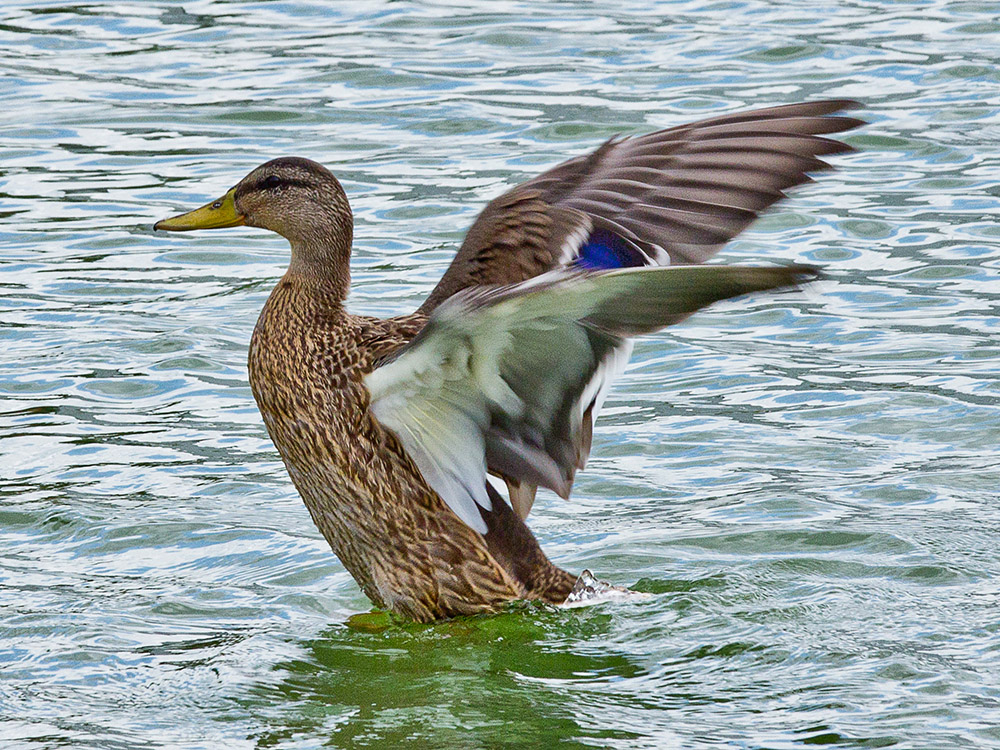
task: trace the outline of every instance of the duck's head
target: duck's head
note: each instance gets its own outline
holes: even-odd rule
[[[292,264],[316,265],[343,264],[349,258],[353,229],[352,214],[343,188],[331,172],[316,162],[301,157],[282,157],[263,164],[252,171],[222,197],[190,212],[159,221],[153,227],[158,230],[175,231],[222,228],[246,225],[271,230],[285,237],[292,245]]]

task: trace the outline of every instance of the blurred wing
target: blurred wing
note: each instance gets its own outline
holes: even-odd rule
[[[816,275],[809,267],[710,266],[650,267],[598,273],[556,271],[513,286],[472,289],[452,297],[437,309],[419,334],[390,360],[365,377],[375,418],[395,433],[425,479],[462,521],[481,533],[487,532],[478,508],[492,509],[485,487],[487,471],[530,486],[545,486],[567,497],[576,471],[589,449],[590,413],[609,381],[628,337],[662,328],[715,301],[751,292],[797,284]]]
[[[472,286],[513,284],[569,263],[594,269],[703,262],[783,195],[784,190],[808,181],[807,173],[829,168],[819,157],[850,151],[848,145],[821,136],[858,127],[863,121],[834,114],[857,104],[846,100],[828,100],[782,106],[722,116],[641,136],[612,139],[593,152],[565,162],[493,200],[477,218],[449,269],[419,311],[428,313],[459,290]],[[567,242],[570,235],[586,232],[581,242]]]

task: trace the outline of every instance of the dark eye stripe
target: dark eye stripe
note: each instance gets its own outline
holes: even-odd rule
[[[248,193],[271,190],[279,188],[299,187],[309,189],[313,188],[315,183],[305,180],[282,177],[275,175],[268,175],[267,177],[254,183],[240,186],[236,191],[235,198],[239,200]]]
[[[275,175],[270,175],[257,185],[257,189],[272,189],[278,187],[299,187],[308,188],[312,186],[310,182],[305,180],[281,178]]]

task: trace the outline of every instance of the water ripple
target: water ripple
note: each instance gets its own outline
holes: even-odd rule
[[[0,112],[0,352],[0,743],[5,747],[501,747],[836,747],[990,748],[1000,743],[999,621],[998,299],[1000,186],[997,9],[983,2],[841,0],[818,9],[786,0],[634,2],[617,9],[571,0],[498,4],[400,1],[349,5],[318,2],[71,3],[8,3],[0,15],[0,79],[6,105]],[[257,313],[288,255],[279,239],[248,231],[175,238],[152,233],[152,221],[220,194],[257,163],[280,154],[305,154],[334,168],[350,194],[357,219],[353,309],[389,315],[413,309],[433,285],[480,206],[504,189],[606,139],[742,108],[828,96],[861,98],[871,125],[846,139],[858,149],[731,245],[724,259],[814,262],[829,278],[805,291],[725,303],[640,344],[596,431],[594,455],[571,503],[542,496],[532,525],[555,561],[651,592],[650,600],[569,612],[527,606],[497,617],[365,634],[340,624],[368,604],[314,529],[265,435],[246,383],[246,345]]]

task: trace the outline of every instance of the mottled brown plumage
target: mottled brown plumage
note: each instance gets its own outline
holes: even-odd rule
[[[557,603],[564,601],[576,578],[550,563],[524,522],[536,485],[550,480],[566,491],[589,453],[592,416],[600,406],[593,380],[632,334],[664,326],[717,299],[795,283],[811,275],[807,268],[751,269],[712,267],[682,277],[672,269],[560,274],[539,283],[469,294],[469,289],[515,284],[572,263],[587,240],[608,231],[635,266],[701,261],[812,170],[826,166],[815,157],[847,149],[817,135],[852,128],[859,121],[828,115],[847,106],[847,102],[819,102],[729,116],[636,138],[610,141],[592,154],[569,161],[493,201],[473,226],[454,263],[419,312],[385,320],[348,314],[343,305],[349,290],[352,219],[346,196],[334,176],[315,162],[297,158],[276,159],[254,170],[219,201],[156,226],[173,230],[245,225],[267,228],[288,238],[292,248],[290,266],[263,308],[249,347],[250,384],[269,433],[318,528],[369,598],[376,604],[420,621],[488,611],[512,599],[531,598]],[[514,512],[478,472],[468,479],[470,497],[447,454],[449,434],[441,435],[444,454],[424,453],[419,434],[439,414],[451,417],[459,449],[484,450],[481,468],[503,477],[519,498]],[[575,364],[562,368],[546,334],[565,334]],[[497,353],[485,343],[462,341],[471,331],[504,328]],[[413,372],[414,392],[400,391],[399,376]],[[427,408],[415,417],[405,412],[415,398]],[[608,297],[587,307],[589,293]],[[631,290],[617,304],[614,290]],[[386,428],[376,411],[397,428]],[[534,420],[525,407],[540,410]],[[509,352],[521,344],[531,351]]]
[[[376,604],[421,621],[485,611],[512,599],[530,597],[532,581],[518,581],[490,551],[489,541],[458,520],[440,498],[427,486],[393,434],[380,426],[369,412],[369,397],[361,379],[377,359],[409,340],[424,323],[422,315],[388,320],[352,316],[345,312],[333,289],[308,278],[286,275],[265,304],[251,341],[249,359],[250,383],[269,433],[318,528],[366,594]],[[550,565],[520,520],[498,519],[497,527],[520,525],[529,553],[537,557],[537,579],[561,579],[556,592],[542,591],[543,598],[560,601],[568,592],[573,580]]]

